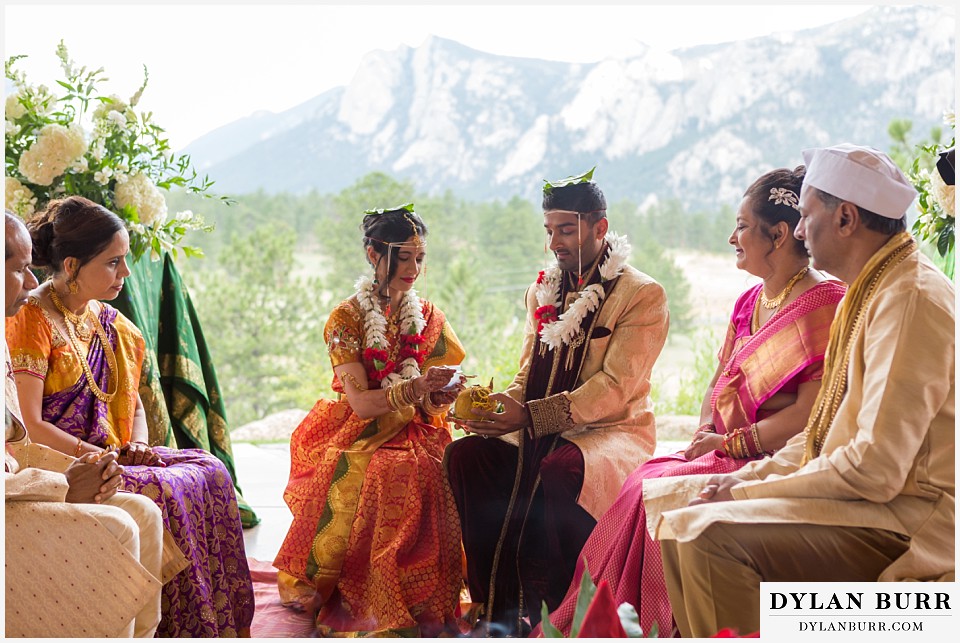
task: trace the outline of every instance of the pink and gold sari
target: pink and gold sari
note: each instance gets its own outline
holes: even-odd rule
[[[827,281],[814,286],[778,312],[755,333],[751,333],[751,319],[762,284],[745,291],[736,302],[723,346],[717,357],[725,365],[711,395],[714,425],[721,434],[760,420],[773,413],[765,411],[760,407],[776,393],[795,393],[801,383],[822,378],[823,362],[830,328],[837,306],[845,291],[841,283]],[[628,603],[636,607],[645,634],[655,622],[662,636],[669,636],[672,628],[672,613],[662,571],[659,543],[651,540],[645,527],[646,519],[642,491],[643,479],[698,474],[722,474],[736,471],[751,459],[731,459],[723,451],[716,450],[688,462],[681,452],[650,460],[634,471],[625,482],[616,501],[601,518],[581,552],[573,580],[562,603],[550,616],[551,622],[565,634],[569,634],[585,564],[596,584],[605,579],[614,593],[615,604]]]
[[[338,401],[320,399],[291,437],[291,474],[284,496],[294,519],[276,560],[281,599],[289,606],[318,607],[317,624],[319,634],[385,633],[430,636],[454,631],[462,578],[462,554],[459,522],[454,501],[441,465],[444,450],[452,438],[443,416],[428,416],[420,407],[409,407],[371,419],[359,418],[342,395]],[[346,300],[332,312],[325,331],[333,365],[362,361],[363,327],[361,312],[354,300]],[[459,365],[465,353],[441,311],[424,301],[426,355],[422,371],[433,365]],[[388,328],[387,341],[395,349],[399,339],[395,328]],[[334,377],[333,389],[342,394],[342,384]]]

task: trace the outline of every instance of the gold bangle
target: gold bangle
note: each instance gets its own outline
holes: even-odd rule
[[[410,388],[409,384],[410,380],[404,380],[397,385],[399,390],[398,396],[403,406],[410,406],[412,403],[410,399]]]
[[[392,411],[397,411],[398,407],[395,398],[395,390],[396,385],[388,387],[385,391],[386,399],[388,408]]]
[[[754,441],[755,447],[757,452],[756,455],[760,455],[765,452],[762,446],[759,438],[758,427],[757,423],[753,423],[751,426],[751,430]]]
[[[405,386],[404,390],[405,394],[405,399],[408,405],[415,405],[419,400],[416,394],[414,380],[410,379],[405,381]]]
[[[403,398],[403,391],[402,382],[397,384],[396,384],[391,387],[391,392],[393,396],[395,410],[398,411],[405,405]]]
[[[448,411],[451,404],[435,405],[432,401],[429,393],[422,398],[421,403],[422,410],[431,416],[439,416]]]
[[[82,451],[83,445],[82,439],[81,438],[77,438],[77,443],[74,455],[74,457],[80,457]]]
[[[359,380],[350,373],[343,373],[339,375],[341,383],[348,382],[352,385],[359,391],[363,391],[367,390],[364,386],[360,384]]]
[[[733,453],[733,449],[732,438],[733,434],[729,433],[723,437],[722,445],[725,452],[729,457],[734,458],[737,456]]]

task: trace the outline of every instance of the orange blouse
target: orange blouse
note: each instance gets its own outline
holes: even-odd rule
[[[5,332],[14,373],[24,373],[44,380],[43,393],[45,397],[74,386],[85,377],[79,359],[86,359],[91,340],[77,340],[83,355],[78,356],[69,339],[63,335],[33,295],[14,317],[7,319]],[[112,390],[114,378],[119,377],[116,397],[107,405],[107,445],[120,446],[130,440],[137,405],[139,380],[144,357],[145,343],[142,335],[129,319],[118,313],[113,324],[118,334],[116,353],[118,373],[112,374],[106,390]]]

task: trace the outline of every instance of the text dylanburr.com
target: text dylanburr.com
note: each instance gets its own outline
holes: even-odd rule
[[[960,595],[955,582],[905,583],[805,583],[763,582],[761,586],[761,640],[780,641],[862,640],[939,641],[957,640],[960,623],[955,615],[960,604]]]

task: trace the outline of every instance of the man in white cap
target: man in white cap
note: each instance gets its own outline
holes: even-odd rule
[[[955,337],[954,286],[921,252],[906,230],[905,213],[916,194],[906,177],[886,155],[871,148],[845,144],[802,152],[807,170],[800,198],[801,220],[794,234],[806,243],[815,267],[835,275],[850,286],[833,322],[821,389],[806,428],[773,457],[751,463],[732,475],[656,480],[644,489],[651,530],[662,541],[663,563],[675,618],[683,636],[707,637],[728,626],[745,633],[759,630],[761,581],[850,581],[950,580],[954,579],[955,414]]]

